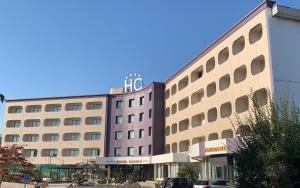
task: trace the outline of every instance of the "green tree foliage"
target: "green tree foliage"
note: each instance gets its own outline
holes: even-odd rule
[[[128,183],[131,184],[135,183],[139,181],[139,176],[138,172],[135,171],[131,172],[128,176]]]
[[[74,182],[77,186],[81,185],[85,182],[86,182],[88,178],[87,176],[88,175],[81,172],[76,172],[78,173],[73,174]]]
[[[190,180],[195,180],[197,179],[197,175],[195,171],[193,170],[191,166],[185,165],[179,167],[177,175],[178,177],[187,178]]]
[[[236,180],[239,187],[263,187],[300,187],[300,131],[299,110],[293,102],[289,102],[286,98],[279,99],[278,105],[271,101],[267,105],[261,106],[258,99],[252,98],[253,103],[252,112],[246,120],[238,119],[238,125],[241,131],[238,147],[239,149],[234,152],[235,166],[237,173]]]

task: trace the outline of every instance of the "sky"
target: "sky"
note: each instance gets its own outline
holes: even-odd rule
[[[188,63],[210,44],[262,2],[262,0],[249,0],[245,1],[237,0],[218,1],[204,0],[113,0],[16,0],[0,0],[0,92],[10,99],[79,95],[108,93],[111,87],[123,87],[124,78],[131,73],[141,74],[147,86],[153,81],[164,82],[182,67]],[[300,1],[290,0],[279,0],[279,4],[300,8]],[[0,134],[3,129],[4,104],[0,104]]]

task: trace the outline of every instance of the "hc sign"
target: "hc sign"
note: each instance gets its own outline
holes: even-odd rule
[[[143,80],[139,74],[130,74],[129,77],[126,77],[124,83],[124,89],[126,93],[128,92],[132,92],[141,90],[143,87]]]

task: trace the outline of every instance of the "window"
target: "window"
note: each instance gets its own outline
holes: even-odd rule
[[[17,128],[21,126],[21,121],[14,121],[12,125],[12,127]]]
[[[116,147],[115,149],[114,147],[114,156],[121,156],[121,148],[120,147]]]
[[[61,106],[57,105],[53,105],[52,108],[52,112],[57,112],[61,110]]]
[[[99,125],[101,121],[100,122],[100,118],[95,118],[91,119],[91,124],[94,125]]]
[[[23,137],[23,141],[26,142],[37,142],[39,140],[39,136],[36,134],[24,134]]]
[[[30,120],[25,120],[24,126],[27,127],[39,127],[40,125],[40,120],[34,119]]]
[[[188,85],[189,79],[187,75],[186,77],[185,77],[178,82],[178,89],[179,91],[187,87]]]
[[[140,97],[140,105],[143,105],[144,103],[144,96]]]
[[[87,132],[89,133],[85,133],[84,138],[85,140],[89,141],[100,140],[101,134],[98,132]]]
[[[229,88],[230,84],[230,78],[229,74],[227,74],[223,76],[219,79],[219,87],[220,91],[222,91],[228,88]]]
[[[122,131],[116,131],[115,134],[115,140],[121,140],[122,138]]]
[[[128,131],[128,139],[134,139],[134,131],[132,130],[130,131]]]
[[[23,154],[26,158],[33,157],[37,157],[37,150],[33,149],[24,149]]]
[[[96,103],[92,104],[92,109],[94,110],[98,110],[102,108],[102,105],[99,103]]]
[[[201,78],[202,78],[203,74],[203,65],[200,66],[191,73],[191,82],[193,82]]]
[[[134,156],[134,148],[132,147],[128,147],[128,153],[127,151],[128,156]]]
[[[175,104],[172,104],[171,109],[171,113],[174,114],[177,112],[177,103],[173,103]]]
[[[213,57],[209,59],[206,63],[206,71],[207,73],[211,71],[215,68],[215,58]]]
[[[193,105],[201,101],[204,96],[204,91],[205,90],[201,89],[195,92],[191,95],[191,104]]]
[[[79,126],[81,123],[81,119],[79,118],[68,118],[64,120],[64,124],[67,126]]]
[[[123,122],[123,117],[121,116],[116,116],[116,124],[122,124]]]
[[[265,59],[263,55],[261,55],[252,60],[251,65],[251,71],[252,75],[254,75],[258,74],[264,70],[265,66]]]
[[[237,84],[245,80],[247,76],[247,70],[246,65],[243,65],[241,66],[234,71],[234,80],[235,84]]]
[[[148,154],[151,154],[152,152],[152,145],[148,145]]]
[[[100,140],[100,133],[92,133],[90,136],[90,140]]]
[[[60,124],[60,120],[58,119],[45,119],[44,122],[44,126],[47,126],[45,127],[49,126],[52,127],[61,125]]]
[[[80,133],[65,133],[63,136],[63,140],[66,141],[79,141],[80,139]]]
[[[197,127],[203,125],[203,124],[205,117],[204,113],[202,113],[192,116],[192,121],[191,119],[192,123],[191,122],[192,126],[193,127]]]
[[[42,110],[41,106],[34,106],[32,110],[32,112],[36,113],[41,112],[41,108]]]
[[[22,107],[15,107],[14,112],[15,113],[21,113],[22,111]]]
[[[59,140],[59,135],[57,134],[44,134],[42,138],[43,141],[48,142],[55,142]]]
[[[234,56],[235,55],[241,52],[245,47],[245,39],[242,35],[241,37],[237,39],[237,40],[233,42],[232,48],[232,52]]]
[[[152,99],[152,92],[150,92],[149,95],[149,101],[153,100]]]
[[[250,44],[254,44],[256,42],[261,39],[263,32],[262,28],[262,24],[259,24],[257,25],[253,28],[250,30],[249,35],[249,40]]]
[[[140,122],[144,120],[144,113],[140,113],[139,116],[139,120]]]
[[[40,105],[28,105],[26,108],[26,112],[29,113],[36,113],[41,112],[42,108],[42,106]]]
[[[207,111],[209,112],[207,113],[208,115],[207,114],[208,122],[213,122],[217,120],[217,109],[215,108],[213,108]]]
[[[213,96],[216,92],[216,84],[217,83],[213,82],[208,85],[207,86],[207,97],[209,97]]]
[[[45,107],[45,111],[48,112],[57,112],[61,111],[61,104],[47,104]]]
[[[5,141],[8,142],[19,142],[20,136],[18,135],[6,135],[5,137]]]
[[[101,155],[100,154],[100,149],[91,149],[91,156],[94,157]]]
[[[144,151],[144,147],[143,146],[139,146],[139,155],[143,155]]]
[[[177,90],[177,85],[175,83],[171,88],[171,93],[172,95],[176,94]]]
[[[149,118],[152,118],[152,109],[150,109],[149,112]]]
[[[225,118],[230,116],[232,112],[232,106],[230,102],[229,102],[222,104],[220,108],[220,114],[222,118]]]
[[[80,111],[82,106],[82,104],[80,103],[70,103],[66,104],[66,108],[65,106],[66,111]]]
[[[58,150],[56,149],[43,149],[41,153],[41,156],[44,157],[56,157],[58,154]]]
[[[236,111],[237,113],[241,113],[247,111],[249,107],[249,101],[248,96],[244,95],[244,96],[237,98],[235,102]]]
[[[58,141],[59,137],[59,135],[49,135],[49,140],[47,141],[53,142]]]
[[[80,125],[81,123],[80,119],[72,119],[71,121],[71,125]]]
[[[148,130],[148,136],[151,136],[152,134],[152,127],[149,127]]]
[[[229,56],[229,48],[227,47],[225,48],[219,52],[218,57],[218,63],[221,64],[222,64],[228,60]]]
[[[134,107],[135,105],[135,100],[134,99],[130,99],[129,102],[129,107]]]
[[[135,118],[134,114],[132,114],[128,116],[128,123],[134,123],[135,122]]]
[[[22,106],[10,106],[8,109],[8,113],[22,113]]]
[[[19,120],[9,120],[8,122],[7,120],[6,127],[9,128],[19,128],[21,125],[21,121]]]
[[[144,136],[144,129],[140,129],[139,132],[139,138],[143,138]]]
[[[77,111],[81,110],[81,105],[79,104],[73,104],[71,107],[71,111]]]
[[[62,154],[63,156],[70,157],[74,157],[79,155],[79,149],[73,148],[69,149],[63,149]]]
[[[117,101],[116,102],[116,108],[119,109],[123,108],[123,101],[121,100]]]
[[[179,123],[179,131],[181,132],[187,130],[188,130],[190,122],[189,119],[183,119],[185,120],[181,120]]]
[[[189,104],[189,98],[187,97],[179,101],[179,106],[178,104],[179,108],[179,111],[181,111],[187,108]]]

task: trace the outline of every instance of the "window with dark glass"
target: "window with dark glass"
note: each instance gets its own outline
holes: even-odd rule
[[[132,130],[130,131],[128,131],[128,139],[134,139],[134,131]]]
[[[123,117],[121,116],[116,116],[116,124],[122,124],[123,122]]]
[[[144,96],[140,97],[140,105],[143,105],[144,103]]]
[[[134,114],[132,114],[128,116],[128,123],[134,123],[135,122],[135,118]]]
[[[129,102],[129,107],[134,107],[135,105],[135,100],[134,99],[130,99]]]
[[[139,155],[143,155],[144,151],[144,147],[143,146],[139,146]]]
[[[140,122],[144,120],[144,113],[140,113],[139,116],[139,120]]]
[[[122,131],[116,131],[115,134],[115,140],[121,140],[122,138]]]
[[[149,145],[148,148],[148,154],[151,154],[152,152],[152,145]]]
[[[149,101],[153,100],[152,99],[152,92],[150,92],[149,95]]]
[[[114,147],[114,156],[121,156],[121,148],[120,147],[116,147],[115,149]]]
[[[143,138],[144,136],[144,129],[140,129],[139,132],[139,138]]]
[[[148,135],[151,136],[152,134],[152,127],[149,127],[148,130]]]
[[[116,108],[118,109],[123,108],[123,101],[122,100],[118,100],[117,102],[116,100]]]
[[[152,118],[152,109],[150,109],[149,112],[149,118]]]

